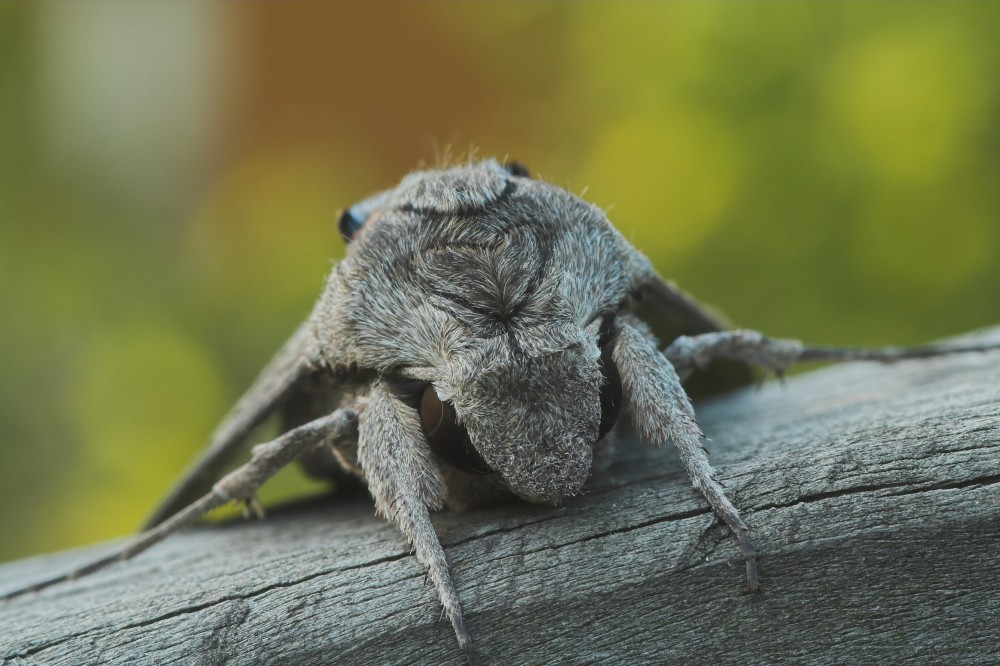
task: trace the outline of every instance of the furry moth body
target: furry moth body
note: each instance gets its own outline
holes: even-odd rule
[[[216,431],[205,452],[152,516],[147,529],[110,557],[5,596],[10,598],[88,573],[133,556],[216,507],[231,501],[252,501],[256,490],[279,469],[298,459],[310,473],[361,480],[374,497],[376,509],[402,531],[434,585],[458,641],[470,662],[478,660],[430,513],[445,506],[464,508],[516,497],[532,502],[559,504],[579,493],[593,470],[596,453],[607,454],[618,417],[627,415],[641,438],[653,445],[675,445],[693,484],[737,539],[751,591],[759,586],[754,546],[746,524],[718,481],[703,448],[703,437],[682,382],[717,357],[779,372],[799,360],[891,360],[982,349],[988,347],[856,350],[806,347],[795,341],[770,339],[752,331],[726,331],[720,318],[658,276],[650,263],[613,228],[602,211],[559,188],[531,178],[522,167],[488,160],[447,169],[411,173],[396,187],[353,205],[340,219],[341,232],[349,242],[348,256],[334,268],[314,309]],[[272,413],[282,414],[284,435],[255,448],[251,461],[222,476],[253,430]],[[642,301],[675,331],[664,350],[635,310]]]

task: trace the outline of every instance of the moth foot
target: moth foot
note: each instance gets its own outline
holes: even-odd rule
[[[266,511],[256,495],[256,493],[243,501],[243,518],[249,520],[252,516],[259,520],[262,520],[266,518]]]

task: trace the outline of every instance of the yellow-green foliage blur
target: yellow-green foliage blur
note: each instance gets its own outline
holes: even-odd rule
[[[0,11],[0,560],[107,538],[130,532],[195,453],[224,412],[309,308],[329,267],[345,250],[335,231],[336,211],[445,151],[517,158],[534,173],[596,202],[663,273],[730,315],[734,323],[824,344],[916,343],[1000,322],[1000,5],[993,3],[398,3],[5,3]],[[272,501],[316,490],[289,472],[263,498]]]

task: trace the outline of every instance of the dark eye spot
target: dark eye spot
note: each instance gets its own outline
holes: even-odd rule
[[[421,399],[419,409],[421,425],[430,448],[448,463],[461,470],[481,474],[493,473],[473,445],[465,428],[458,424],[456,414],[452,405],[439,399],[432,385],[428,384],[424,390]]]
[[[598,440],[604,438],[615,424],[619,416],[623,399],[621,377],[612,357],[615,335],[615,317],[612,315],[606,318],[602,324],[598,343],[601,349],[600,364],[603,380],[600,393],[601,415]]]
[[[354,239],[360,230],[364,227],[366,220],[360,217],[349,208],[342,213],[338,222],[338,229],[345,242],[349,242]]]
[[[512,161],[504,165],[505,170],[512,176],[530,178],[530,172],[528,168],[522,164],[516,161]]]

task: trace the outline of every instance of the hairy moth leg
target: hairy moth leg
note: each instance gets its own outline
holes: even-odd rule
[[[202,495],[241,451],[252,432],[276,409],[292,389],[311,373],[311,357],[315,355],[312,330],[307,320],[293,335],[260,374],[251,387],[239,400],[213,434],[209,445],[170,490],[144,524],[142,530],[148,530],[163,522]]]
[[[306,452],[327,441],[337,442],[357,436],[357,414],[351,409],[339,409],[329,415],[315,420],[287,432],[275,440],[254,447],[251,460],[230,473],[214,484],[211,491],[155,527],[138,534],[113,553],[64,574],[0,596],[0,600],[6,600],[93,573],[114,563],[132,558],[177,531],[193,523],[209,511],[232,501],[250,501],[260,487],[278,471]]]
[[[417,411],[396,398],[384,382],[379,381],[373,385],[367,404],[361,413],[359,428],[358,461],[364,473],[378,512],[397,525],[411,543],[418,560],[427,568],[460,645],[471,663],[477,662],[470,635],[465,626],[459,597],[450,576],[446,556],[430,520],[429,510],[443,507],[447,492],[442,476],[424,439]]]
[[[769,338],[758,332],[750,330],[734,330],[690,336],[679,336],[663,352],[682,380],[704,367],[714,358],[724,358],[764,367],[779,374],[796,362],[811,361],[827,361],[832,362],[866,360],[886,363],[908,359],[932,357],[958,353],[979,352],[1000,349],[1000,343],[980,345],[954,346],[931,346],[906,349],[893,347],[875,348],[845,348],[804,346],[801,342],[794,340]]]
[[[749,530],[717,479],[717,474],[710,464],[703,446],[704,436],[697,422],[692,405],[681,384],[681,379],[670,363],[642,333],[625,321],[618,325],[612,356],[621,376],[624,405],[638,434],[646,441],[657,446],[670,441],[676,448],[693,484],[704,496],[715,513],[732,531],[736,537],[745,562],[747,583],[750,590],[760,589],[755,549],[749,535]]]

